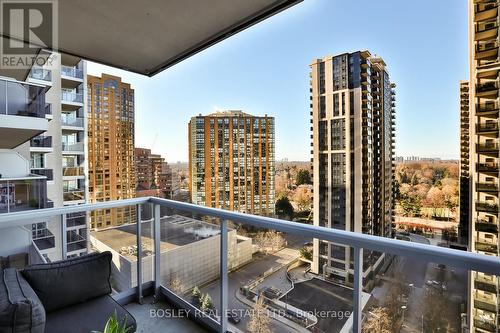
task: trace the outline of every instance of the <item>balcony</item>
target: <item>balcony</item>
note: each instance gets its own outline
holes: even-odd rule
[[[495,174],[498,173],[499,169],[499,167],[497,163],[477,163],[476,165],[476,169],[478,172],[487,173],[491,173]]]
[[[476,92],[477,97],[490,98],[496,98],[497,95],[498,97],[498,88],[496,83],[492,81],[480,84],[477,85]]]
[[[55,247],[55,237],[50,230],[46,229],[36,230],[35,231],[34,229],[32,238],[37,247],[40,251],[44,251]]]
[[[487,252],[497,254],[498,250],[498,246],[495,244],[491,243],[481,242],[477,241],[475,244],[475,249],[476,251]]]
[[[53,179],[53,169],[41,168],[33,168],[32,170],[31,168],[31,173],[37,175],[46,177],[47,181],[52,181]]]
[[[67,202],[68,201],[84,201],[85,199],[85,194],[84,190],[76,189],[74,190],[68,190],[63,192],[63,201]]]
[[[64,91],[64,89],[61,93],[61,102],[64,103],[70,103],[74,105],[80,106],[83,102],[83,93],[74,92],[68,91]]]
[[[47,199],[46,178],[36,175],[32,175],[21,178],[0,178],[0,214],[14,212],[39,209],[47,208]]]
[[[84,144],[83,142],[71,143],[67,143],[63,142],[62,145],[62,150],[63,154],[84,154]]]
[[[77,177],[84,176],[84,168],[82,167],[63,167],[63,177]]]
[[[476,202],[476,210],[482,212],[494,213],[498,213],[498,205],[496,204],[485,202]]]
[[[75,79],[83,80],[83,70],[75,67],[73,67],[62,65],[61,68],[61,75],[64,76],[72,78],[77,78]]]
[[[29,78],[41,81],[43,81],[46,83],[51,83],[52,79],[52,71],[47,69],[39,68],[32,68],[29,74]]]
[[[479,133],[487,134],[488,133],[498,133],[499,128],[497,122],[484,122],[486,123],[481,123],[476,125],[476,131]]]
[[[498,27],[494,25],[487,25],[489,26],[476,30],[474,37],[475,37],[475,41],[493,40],[498,37]]]
[[[14,81],[0,80],[0,99],[3,103],[0,103],[0,149],[12,149],[28,141],[32,138],[48,130],[48,122],[45,116],[45,87],[43,86]]]
[[[68,229],[75,228],[79,228],[83,227],[85,228],[87,224],[87,220],[86,213],[84,212],[78,212],[76,213],[71,213],[66,215],[66,224]]]
[[[486,4],[482,9],[475,12],[474,19],[475,22],[479,22],[495,18],[497,16],[498,10],[497,6],[494,2],[490,4]]]
[[[498,43],[496,42],[489,42],[484,44],[480,44],[476,46],[475,59],[478,60],[495,60],[498,56]]]
[[[74,117],[61,117],[61,125],[64,127],[68,127],[77,128],[81,130],[85,129],[84,128],[84,118]]]
[[[474,307],[490,312],[497,313],[497,309],[496,302],[495,298],[491,297],[487,297],[481,294],[482,293],[475,292],[474,299]]]
[[[30,147],[33,148],[40,148],[34,150],[51,150],[52,146],[52,136],[40,135],[35,137],[30,140]]]
[[[491,143],[483,143],[479,144],[476,144],[476,151],[479,153],[488,153],[493,155],[498,156],[499,151],[498,144],[494,143],[490,144]]]
[[[353,287],[346,295],[352,312],[343,327],[346,331],[361,332],[362,312],[367,299],[362,291],[364,280],[362,276],[364,262],[363,251],[378,251],[406,257],[415,262],[432,258],[433,262],[460,269],[478,271],[493,275],[500,275],[500,263],[497,258],[469,252],[343,231],[265,217],[238,213],[156,198],[145,197],[125,200],[41,210],[35,215],[41,219],[57,218],[69,220],[70,214],[81,213],[80,218],[93,211],[129,207],[136,207],[135,221],[119,227],[93,232],[89,239],[75,232],[68,233],[64,224],[62,232],[67,235],[70,247],[61,250],[64,259],[72,250],[85,251],[85,242],[90,241],[94,250],[99,251],[106,249],[113,254],[112,269],[113,298],[128,309],[137,321],[139,332],[147,331],[156,332],[165,327],[167,332],[185,333],[213,331],[224,332],[245,329],[245,323],[231,324],[227,310],[234,310],[233,295],[242,295],[248,304],[236,302],[244,309],[251,310],[254,280],[250,280],[242,289],[231,280],[234,261],[238,252],[235,247],[244,240],[235,241],[235,230],[228,227],[229,222],[246,226],[275,230],[285,234],[319,239],[353,247]],[[191,295],[191,284],[200,285],[206,277],[203,270],[216,277],[209,285],[209,290],[214,290],[218,296],[212,295],[213,310],[222,315],[203,314]],[[0,215],[0,229],[7,225],[11,227],[20,226],[34,216],[22,212]],[[173,309],[190,310],[193,315],[189,317],[150,317],[155,309]],[[276,312],[272,320],[275,325],[280,325],[276,332],[284,332],[283,327],[287,327],[274,318],[285,320],[293,319],[294,311],[289,311],[285,316]],[[473,302],[481,308],[497,309],[488,299],[475,293]],[[141,211],[149,211],[152,204],[152,219],[142,220]],[[270,312],[281,302],[270,300],[265,306]],[[316,297],[319,302],[329,302],[327,297]],[[205,243],[210,244],[202,251],[197,248]],[[155,295],[155,305],[150,303],[151,295]],[[309,297],[309,302],[315,302],[315,297]],[[198,265],[198,260],[203,260],[204,265]],[[293,299],[293,292],[286,297]],[[4,233],[0,231],[0,240]],[[323,287],[329,284],[321,282]],[[290,304],[288,310],[294,310]]]
[[[497,118],[498,116],[499,109],[497,105],[494,103],[490,103],[492,104],[480,104],[476,105],[476,112],[477,116],[487,117],[492,118]]]
[[[498,192],[499,190],[498,184],[491,182],[476,182],[476,190],[482,192]]]
[[[498,231],[498,225],[495,223],[490,222],[486,220],[477,219],[475,223],[475,230],[480,232],[497,233]]]

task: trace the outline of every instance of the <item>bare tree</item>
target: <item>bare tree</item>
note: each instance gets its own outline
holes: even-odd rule
[[[389,316],[386,309],[381,307],[377,307],[368,312],[367,320],[363,323],[362,330],[363,333],[392,333],[392,327]]]
[[[247,329],[252,333],[272,333],[272,330],[270,328],[270,319],[268,315],[267,316],[267,311],[263,301],[263,297],[259,296],[253,308],[251,315],[250,321],[248,322]]]

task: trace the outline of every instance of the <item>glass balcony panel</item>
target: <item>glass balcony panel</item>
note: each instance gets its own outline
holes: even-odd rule
[[[46,208],[47,200],[46,180],[38,178],[32,177],[32,179],[29,178],[17,180],[0,180],[0,214],[5,213],[29,210]]]

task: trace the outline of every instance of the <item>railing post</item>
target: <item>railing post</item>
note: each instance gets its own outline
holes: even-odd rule
[[[136,224],[137,228],[136,232],[137,236],[137,300],[139,304],[142,304],[142,241],[141,210],[141,206],[139,203],[136,207]]]
[[[61,248],[62,260],[67,259],[67,214],[62,214],[61,217]]]
[[[220,321],[221,333],[227,332],[228,322],[227,318],[228,302],[228,237],[228,233],[227,220],[222,220],[221,225],[220,250],[220,274],[221,280],[220,303]]]
[[[363,279],[363,249],[358,247],[354,247],[354,279],[353,302],[353,333],[361,333],[362,319],[362,301]]]
[[[160,214],[160,205],[154,203],[154,238],[155,260],[154,274],[155,280],[154,279],[155,293],[155,297],[157,301],[159,298],[159,294],[161,283],[161,269],[160,265],[161,257],[161,251],[160,247],[161,241],[161,237]]]

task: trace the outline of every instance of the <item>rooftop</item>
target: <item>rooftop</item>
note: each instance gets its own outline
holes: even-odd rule
[[[162,253],[178,247],[182,246],[219,234],[220,230],[218,226],[180,215],[172,215],[161,218],[161,229],[160,233],[161,241],[160,245]],[[91,235],[117,252],[134,261],[136,260],[133,249],[137,241],[136,224],[130,224],[98,231],[91,232]],[[153,230],[152,221],[147,221],[142,223],[142,243],[145,250],[144,254],[151,255],[153,251]]]

